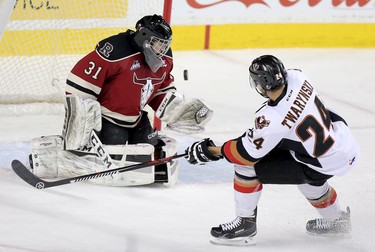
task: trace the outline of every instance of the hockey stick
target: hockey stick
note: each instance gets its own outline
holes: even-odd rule
[[[188,154],[184,153],[182,154],[177,154],[173,156],[168,157],[156,160],[149,161],[137,164],[121,167],[119,167],[107,170],[79,176],[64,179],[53,181],[47,181],[43,180],[36,176],[24,165],[18,160],[12,160],[12,168],[17,175],[26,182],[37,189],[41,189],[58,186],[78,182],[98,178],[124,172],[135,170],[155,165],[159,165],[167,163],[179,158],[186,156]]]

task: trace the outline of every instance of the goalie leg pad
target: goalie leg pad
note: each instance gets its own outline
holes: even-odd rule
[[[166,164],[167,166],[167,171],[168,181],[164,183],[165,186],[170,187],[171,187],[177,183],[179,172],[179,165],[177,159]]]
[[[90,136],[92,130],[101,131],[101,110],[100,105],[97,101],[90,99],[86,99],[84,100],[79,97],[75,95],[66,95],[65,113],[64,126],[63,131],[63,135],[65,142],[65,149],[70,150],[75,150],[89,143]]]
[[[32,171],[36,176],[44,178],[52,178],[61,177],[61,178],[78,176],[105,170],[107,169],[102,160],[97,156],[92,147],[84,148],[80,150],[69,151],[63,150],[63,140],[61,136],[46,136],[44,137],[36,138],[32,140]],[[120,167],[152,160],[154,152],[154,147],[149,144],[138,144],[134,145],[102,145],[111,156],[122,157],[118,160],[114,160],[115,165]],[[154,166],[118,174],[112,177],[110,176],[90,180],[87,182],[101,185],[114,186],[127,186],[151,184],[154,183]]]
[[[61,136],[47,136],[38,138],[32,140],[32,162],[33,172],[36,176],[44,178],[71,177],[93,173],[107,169],[102,160],[97,156],[92,147],[88,147],[80,150],[70,151],[63,150],[63,140]],[[113,160],[118,167],[121,167],[137,163],[146,162],[154,159],[155,148],[150,144],[123,145],[102,145],[110,155],[121,158],[117,160]],[[87,181],[99,185],[114,186],[131,186],[151,184],[155,182],[155,167],[151,166],[136,170],[117,174],[112,177],[108,176]],[[165,164],[165,172],[166,176],[162,183],[167,186],[172,186],[177,182],[179,169],[177,160]],[[171,156],[176,154],[177,145],[175,140],[165,136],[161,136],[162,141],[166,144],[161,148],[165,156]]]
[[[173,160],[173,161],[167,163],[163,165],[162,166],[165,173],[163,180],[163,185],[170,187],[176,184],[178,179],[179,169],[179,165],[177,160]],[[161,147],[161,156],[163,157],[167,157],[171,156],[176,155],[177,151],[177,143],[175,139],[168,137],[164,135],[159,135],[159,138],[163,143]],[[159,168],[155,168],[156,172]]]
[[[32,153],[31,156],[30,164],[33,172],[36,176],[44,178],[54,178],[58,176],[58,159],[61,154],[62,149],[63,141],[61,136],[56,136],[44,136],[37,138],[32,139],[31,144]]]
[[[131,186],[151,184],[155,182],[161,182],[166,186],[170,187],[177,183],[179,168],[177,161],[173,161],[161,166],[153,166],[118,174],[113,179],[109,177],[109,179],[105,177],[96,179],[96,183],[112,186]],[[152,160],[175,155],[177,150],[177,142],[171,138],[163,135],[159,135],[159,138],[162,143],[159,147],[155,147],[150,144],[120,145],[104,145],[105,149],[112,155],[119,157],[122,156],[121,160],[114,160],[120,166],[124,166],[142,162],[146,162]]]
[[[33,173],[37,176],[43,178],[70,177],[82,175],[95,172],[103,169],[104,165],[100,158],[98,158],[91,148],[87,148],[86,150],[68,151],[63,150],[63,140],[61,136],[53,135],[51,136],[45,136],[38,138],[32,139],[32,151],[31,158],[32,156],[31,164]]]
[[[104,147],[108,152],[111,156],[120,157],[120,159],[114,161],[118,167],[121,167],[143,162],[151,161],[153,156],[154,150],[154,146],[146,143],[141,144],[121,145],[104,145]],[[131,186],[151,184],[154,183],[155,179],[154,166],[144,168],[117,174],[113,178],[110,176],[104,177],[93,180],[95,184],[105,185],[110,186]]]

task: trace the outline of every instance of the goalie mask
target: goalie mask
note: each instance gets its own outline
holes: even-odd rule
[[[287,84],[287,72],[282,62],[277,58],[271,55],[263,55],[253,60],[249,68],[250,75],[249,79],[251,87],[255,88],[259,94],[265,97],[269,97],[265,94],[269,91],[273,91]]]
[[[136,24],[136,32],[134,38],[135,43],[140,50],[144,54],[146,62],[154,73],[163,65],[162,56],[166,55],[170,47],[172,39],[172,32],[171,28],[167,22],[159,15],[154,15],[150,16],[146,16],[139,20]]]

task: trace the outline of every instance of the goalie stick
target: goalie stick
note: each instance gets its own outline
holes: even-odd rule
[[[102,177],[143,168],[155,165],[159,165],[167,163],[172,161],[172,160],[186,156],[186,152],[182,154],[177,154],[173,156],[168,157],[156,160],[149,161],[137,164],[121,167],[106,170],[84,175],[69,178],[53,181],[46,181],[34,175],[23,163],[18,160],[13,160],[11,165],[13,170],[19,177],[32,186],[38,189],[42,189],[52,187],[73,183],[88,180]]]

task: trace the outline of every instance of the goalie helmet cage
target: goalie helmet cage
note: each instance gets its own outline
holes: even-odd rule
[[[95,48],[97,42],[106,37],[124,31],[129,28],[133,29],[135,24],[142,16],[156,13],[164,16],[170,22],[172,0],[107,0],[103,1],[81,0],[56,0],[52,1],[44,0],[33,1],[25,0],[0,0],[0,116],[8,116],[37,114],[42,113],[63,113],[63,93],[66,77],[73,66],[81,57]]]

